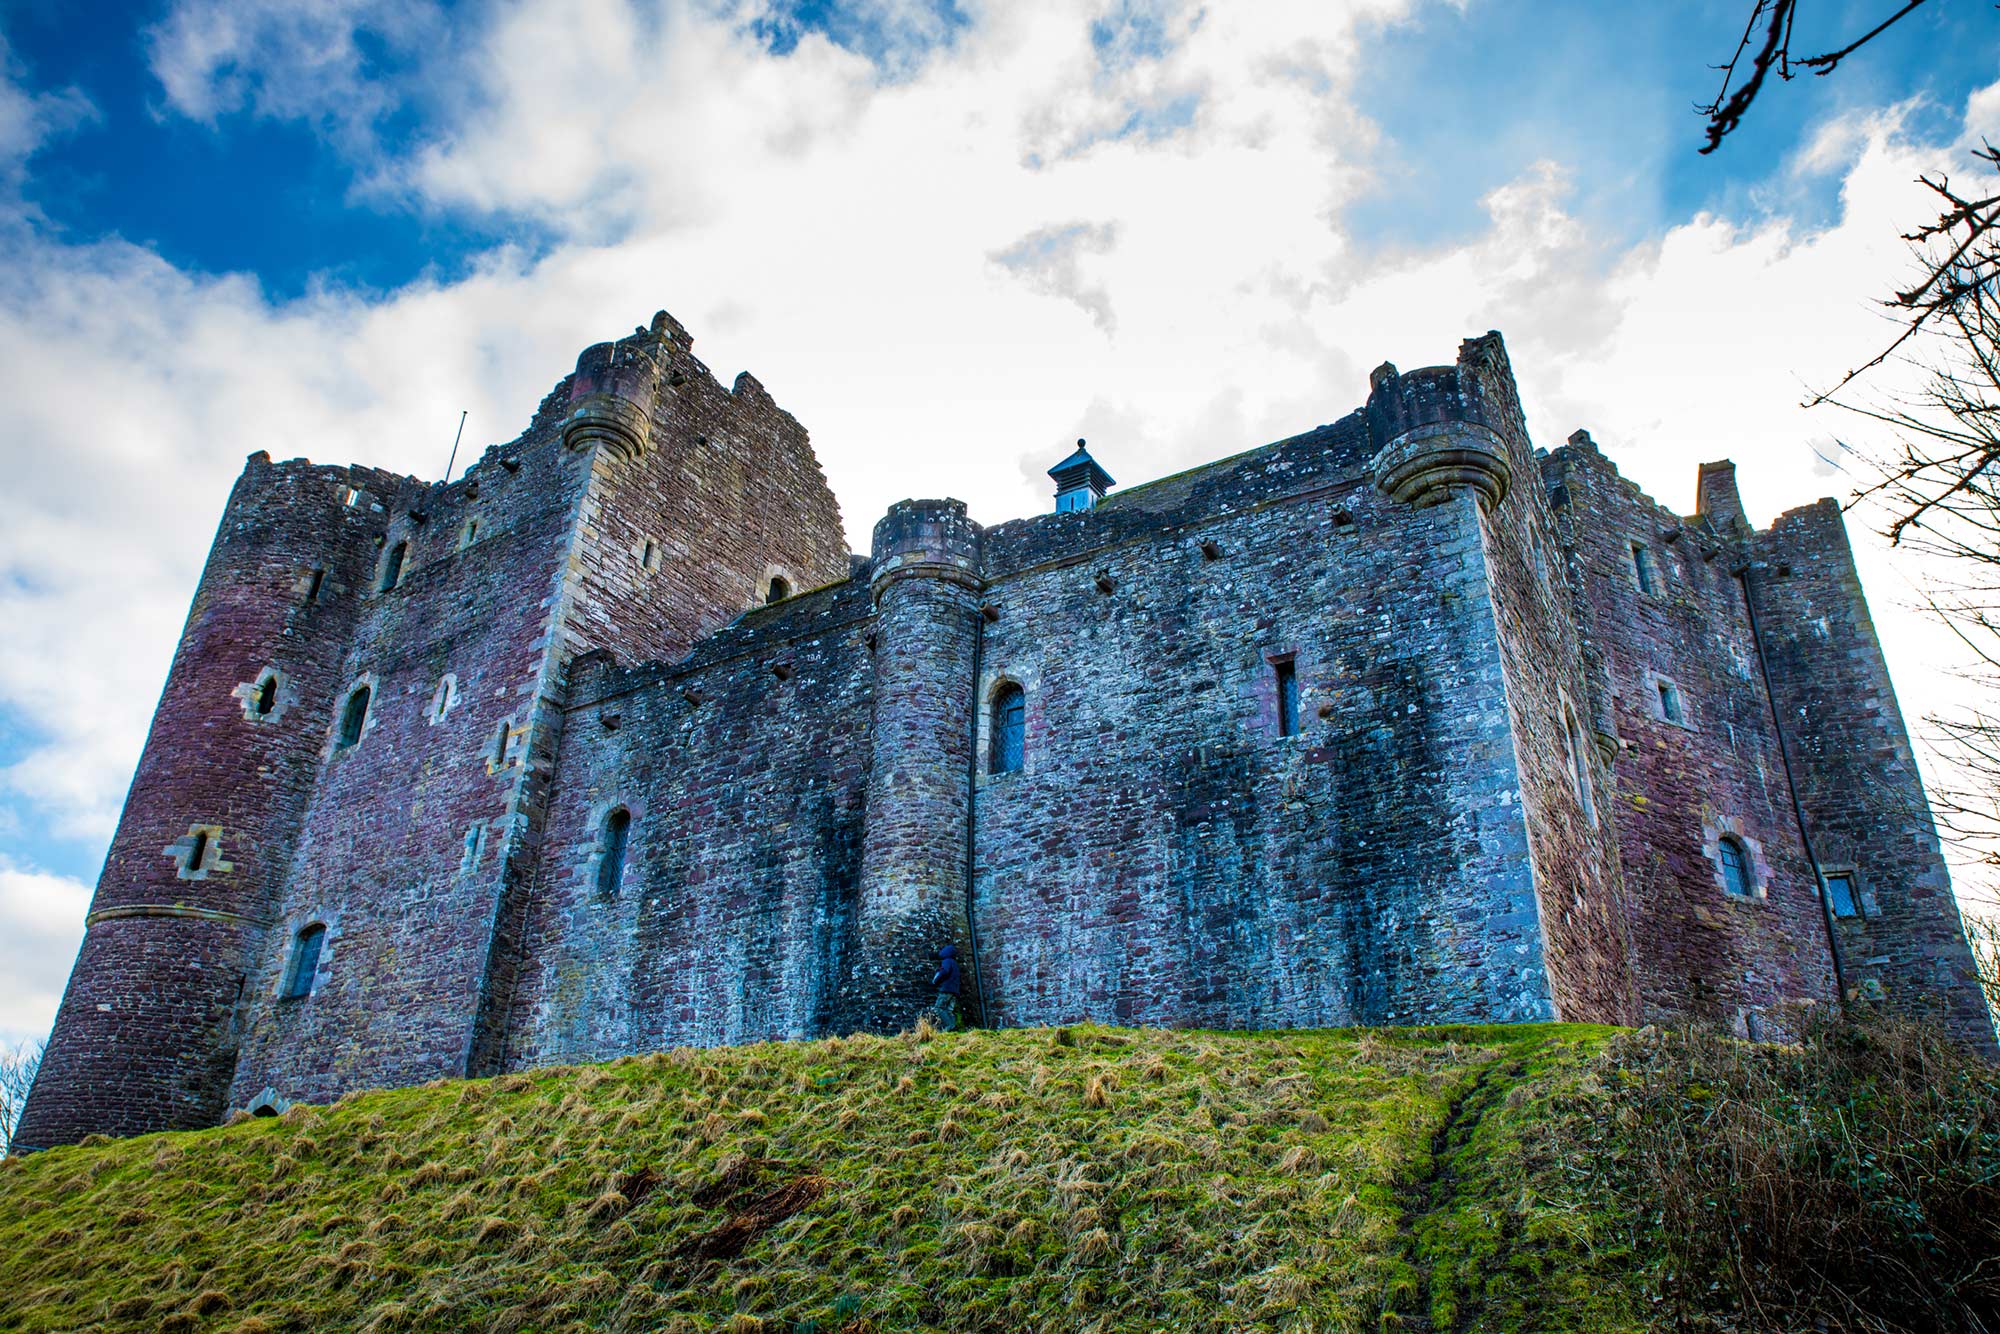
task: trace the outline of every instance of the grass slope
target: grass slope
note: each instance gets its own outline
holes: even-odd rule
[[[1244,1034],[1083,1028],[870,1038],[671,1052],[605,1064],[366,1094],[224,1128],[85,1145],[7,1161],[0,1173],[0,1328],[26,1330],[725,1330],[828,1334],[899,1330],[1615,1330],[1640,1328],[1647,1298],[1633,1218],[1607,1194],[1598,1083],[1612,1029],[1548,1026]]]

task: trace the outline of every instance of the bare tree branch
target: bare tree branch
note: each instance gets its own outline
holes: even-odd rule
[[[0,1155],[4,1155],[11,1143],[21,1112],[38,1070],[44,1051],[41,1043],[25,1043],[11,1050],[0,1050]]]
[[[1790,54],[1800,0],[1755,0],[1734,54],[1722,68],[1724,79],[1715,99],[1697,110],[1707,118],[1706,141],[1698,151],[1704,155],[1716,151],[1726,136],[1738,128],[1773,72],[1784,82],[1794,78],[1796,70],[1806,69],[1821,77],[1832,73],[1842,62],[1927,1],[1911,0],[1861,36],[1838,49],[1796,60]],[[1734,92],[1730,91],[1746,53],[1751,56],[1748,75]],[[1752,54],[1761,21],[1763,30],[1761,43]]]

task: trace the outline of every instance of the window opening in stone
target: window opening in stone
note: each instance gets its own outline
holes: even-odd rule
[[[201,870],[208,851],[209,837],[207,831],[196,831],[188,853],[187,870],[191,873]]]
[[[1825,875],[1829,906],[1834,916],[1841,918],[1861,917],[1860,905],[1854,891],[1852,875],[1844,873]]]
[[[641,567],[649,571],[654,567],[655,557],[655,544],[649,539],[644,542],[641,557]]]
[[[1650,550],[1643,543],[1632,543],[1631,550],[1634,572],[1638,589],[1644,594],[1651,595],[1657,591],[1657,579]]]
[[[462,535],[460,544],[461,550],[470,546],[477,540],[479,529],[479,521],[475,518],[467,520]]]
[[[261,681],[255,698],[254,709],[257,716],[268,716],[275,706],[277,689],[277,676],[267,674]]]
[[[1273,663],[1276,680],[1276,693],[1279,736],[1284,737],[1296,736],[1299,731],[1299,697],[1294,661],[1287,659]]]
[[[1678,689],[1671,682],[1661,681],[1657,683],[1662,718],[1670,723],[1685,724],[1685,717]]]
[[[620,891],[631,822],[630,812],[623,806],[610,811],[605,820],[600,841],[600,857],[597,880],[599,893],[606,898],[616,898]]]
[[[399,583],[407,553],[407,542],[398,542],[388,552],[385,558],[379,591],[386,592],[396,587]]]
[[[995,774],[1018,772],[1024,767],[1025,735],[1025,693],[1019,685],[1007,684],[994,697],[989,770]]]
[[[449,713],[457,700],[457,693],[455,675],[447,673],[440,680],[434,692],[430,706],[430,719],[432,723],[443,721]]]
[[[791,592],[789,582],[781,577],[773,577],[770,582],[766,602],[775,603],[789,597]]]
[[[502,720],[497,729],[492,757],[492,763],[495,768],[503,767],[507,764],[511,727],[508,721]]]
[[[360,740],[366,722],[370,700],[370,689],[364,685],[351,693],[347,699],[342,715],[338,740],[339,748],[344,749],[353,746]]]
[[[324,925],[315,923],[304,928],[296,935],[282,993],[284,999],[294,999],[308,996],[312,990],[326,931]]]
[[[310,571],[306,599],[309,603],[318,601],[325,574],[324,567],[313,567]]]
[[[1718,843],[1718,853],[1723,873],[1724,885],[1728,892],[1738,897],[1749,898],[1753,896],[1753,886],[1750,874],[1748,855],[1743,845],[1733,837],[1725,836]]]
[[[1573,714],[1565,710],[1565,735],[1572,780],[1578,800],[1585,816],[1591,823],[1595,823],[1594,805],[1591,797],[1588,766],[1582,734]]]

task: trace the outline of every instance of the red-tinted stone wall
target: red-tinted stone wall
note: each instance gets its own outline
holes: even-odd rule
[[[355,590],[371,566],[385,516],[360,500],[356,488],[394,490],[395,480],[369,470],[277,463],[252,454],[227,504],[92,904],[90,923],[19,1137],[24,1146],[70,1141],[85,1134],[205,1125],[221,1116],[236,1054],[236,1007],[245,972],[272,915],[317,767],[317,731],[338,685],[340,646],[352,632]],[[273,667],[280,672],[267,713],[256,713],[259,680]],[[193,829],[206,830],[201,865],[189,868]]]
[[[1814,855],[1822,871],[1852,874],[1864,913],[1835,923],[1848,990],[1900,1010],[1935,1017],[1956,1035],[1991,1053],[1994,1024],[1981,995],[1915,759],[1856,572],[1838,506],[1826,500],[1783,515],[1754,541],[1755,560],[1746,571]]]
[[[1568,1021],[1630,1023],[1636,1008],[1610,767],[1592,732],[1589,663],[1577,625],[1558,517],[1523,422],[1510,365],[1497,333],[1463,344],[1456,368],[1461,381],[1477,390],[1480,412],[1506,446],[1511,483],[1504,499],[1485,513],[1487,567],[1518,778],[1551,997],[1557,1016]]]
[[[1569,577],[1581,595],[1580,618],[1599,649],[1619,747],[1613,812],[1622,859],[1639,1014],[1646,1018],[1691,1015],[1760,1028],[1784,1006],[1834,998],[1831,963],[1814,883],[1793,815],[1737,570],[1743,562],[1738,539],[1708,523],[1691,524],[1638,491],[1585,436],[1553,455],[1547,473],[1563,522]],[[1758,893],[1746,900],[1724,889],[1718,840],[1734,836],[1749,853]],[[1677,690],[1686,723],[1663,718],[1658,687],[1663,678]],[[1649,553],[1655,591],[1642,592],[1634,569],[1634,543]]]

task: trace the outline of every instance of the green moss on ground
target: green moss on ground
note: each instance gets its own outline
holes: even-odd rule
[[[612,1063],[374,1093],[210,1131],[149,1136],[10,1159],[0,1173],[0,1328],[27,1330],[705,1330],[815,1332],[890,1330],[1625,1330],[1642,1328],[1647,1299],[1635,1220],[1611,1201],[1596,1079],[1613,1029],[1537,1026],[1237,1034],[1084,1027],[687,1049]]]

